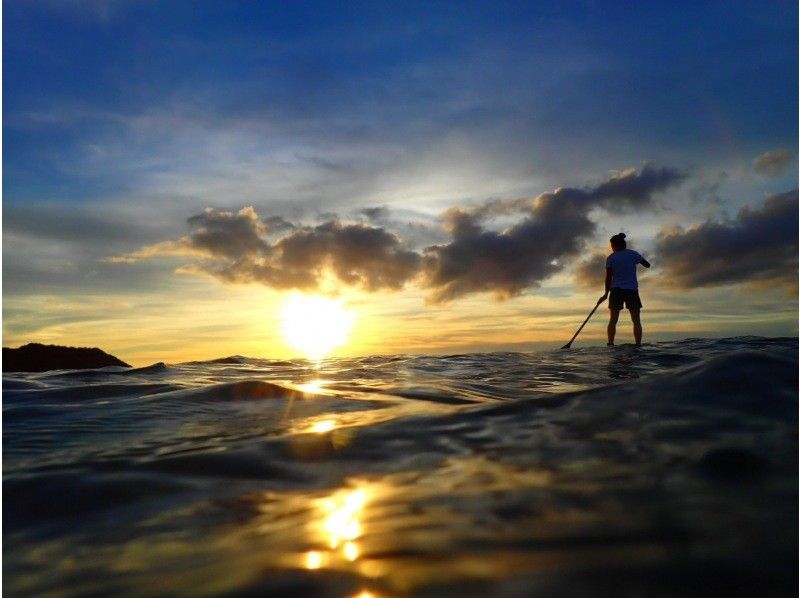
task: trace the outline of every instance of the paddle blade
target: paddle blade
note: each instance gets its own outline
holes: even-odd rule
[[[571,343],[572,342],[568,343],[562,347],[561,346],[561,350],[565,349],[569,349],[571,347]]]

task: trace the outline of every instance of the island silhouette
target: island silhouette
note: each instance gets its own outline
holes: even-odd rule
[[[91,369],[113,366],[133,367],[128,364],[96,347],[92,348],[71,347],[55,345],[46,345],[38,343],[30,343],[16,348],[2,347],[2,371],[7,372],[38,372],[59,369]]]

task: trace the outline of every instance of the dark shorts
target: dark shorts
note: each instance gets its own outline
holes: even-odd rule
[[[626,308],[630,310],[635,309],[642,309],[642,304],[637,290],[613,288],[610,290],[609,309],[614,310],[621,310],[624,304]]]

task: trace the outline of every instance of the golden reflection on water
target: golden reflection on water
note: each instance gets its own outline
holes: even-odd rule
[[[339,496],[329,498],[322,500],[322,506],[326,514],[322,527],[327,535],[329,546],[333,549],[338,548],[343,541],[351,541],[357,539],[361,534],[361,525],[359,517],[366,502],[366,492],[361,489],[356,489]]]
[[[310,394],[322,394],[324,389],[324,384],[328,381],[320,379],[314,379],[305,383],[299,384],[294,385],[297,389],[305,393]]]
[[[358,558],[359,554],[359,550],[357,545],[353,542],[346,542],[343,546],[343,553],[345,557],[348,561],[354,561]]]
[[[322,566],[323,562],[323,557],[321,552],[317,551],[310,551],[306,554],[305,561],[305,565],[307,569],[313,570],[318,569]]]
[[[314,423],[311,427],[311,431],[315,433],[326,433],[331,431],[335,428],[336,424],[334,420],[330,419],[326,419]]]
[[[342,490],[321,499],[317,503],[318,517],[310,522],[310,526],[313,540],[327,546],[327,551],[311,551],[306,553],[305,564],[306,569],[317,569],[331,561],[340,560],[354,562],[360,557],[360,550],[357,541],[362,535],[362,521],[363,512],[368,500],[368,493],[365,487]]]
[[[536,510],[526,510],[527,501],[515,495],[520,491],[545,488],[553,484],[553,472],[480,457],[446,459],[425,475],[407,472],[394,473],[375,479],[348,479],[345,486],[322,494],[295,494],[291,503],[269,502],[267,512],[274,514],[289,511],[299,527],[290,527],[301,532],[281,558],[282,563],[312,571],[347,571],[367,582],[377,580],[400,593],[409,593],[432,582],[445,583],[467,576],[478,579],[498,579],[516,572],[558,567],[562,557],[558,553],[538,552],[534,555],[510,548],[496,553],[490,558],[458,549],[462,539],[495,541],[501,539],[512,543],[533,538],[547,543],[556,527],[571,531],[576,526],[587,524],[573,508]],[[482,515],[486,508],[510,510],[511,516],[493,515],[488,524],[478,524],[472,509]],[[307,438],[321,441],[332,434],[305,434]],[[275,536],[274,521],[262,530]],[[382,595],[363,588],[366,593],[353,596]]]

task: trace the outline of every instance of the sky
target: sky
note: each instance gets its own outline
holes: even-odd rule
[[[352,333],[334,355],[522,350],[560,346],[569,338],[602,293],[608,238],[619,231],[654,267],[640,274],[645,342],[703,336],[798,335],[798,11],[797,2],[313,2],[18,0],[3,5],[3,346],[36,342],[99,347],[134,365],[242,355],[280,359],[297,353],[281,332],[283,308],[298,293],[336,298],[353,318]],[[585,345],[605,342],[605,314],[599,313],[579,337]],[[632,336],[623,313],[618,339]]]

